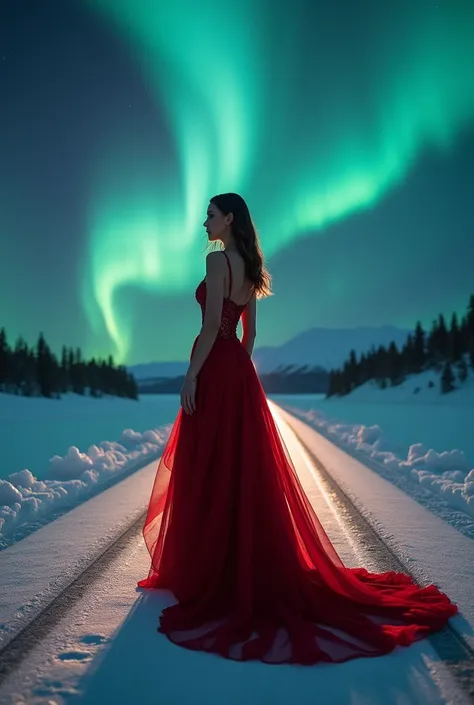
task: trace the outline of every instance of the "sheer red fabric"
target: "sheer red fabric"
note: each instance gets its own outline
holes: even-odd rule
[[[303,490],[290,457],[273,418],[250,356],[237,338],[236,329],[243,308],[228,298],[224,300],[221,331],[198,377],[195,414],[188,416],[180,409],[157,470],[143,532],[152,563],[147,578],[138,582],[139,587],[171,590],[179,602],[162,611],[159,630],[173,642],[190,649],[213,652],[235,660],[257,659],[269,663],[294,663],[341,662],[357,657],[382,655],[400,645],[406,646],[443,627],[458,608],[434,584],[420,588],[408,575],[392,572],[376,574],[361,568],[346,568],[332,545]],[[205,282],[201,282],[195,295],[203,310],[205,306]]]

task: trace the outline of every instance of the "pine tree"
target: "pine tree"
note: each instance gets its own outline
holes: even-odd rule
[[[38,387],[36,379],[36,362],[34,352],[29,349],[27,344],[23,337],[19,336],[15,344],[15,347],[11,356],[11,365],[9,377],[15,394],[26,396],[36,395],[38,391]]]
[[[404,360],[395,343],[392,341],[389,346],[387,357],[387,369],[389,378],[392,386],[397,386],[403,381],[404,377],[403,371],[404,367]]]
[[[93,358],[89,361],[87,371],[87,381],[90,392],[90,396],[97,398],[103,396],[101,389],[100,378],[100,372],[96,360]]]
[[[331,369],[329,376],[328,382],[328,386],[326,396],[329,397],[334,396],[337,392],[337,385],[336,380],[337,372],[335,369]]]
[[[438,334],[438,351],[440,360],[444,361],[448,358],[450,345],[450,338],[443,314],[440,314],[438,318],[438,326],[437,330]]]
[[[4,327],[0,331],[0,391],[6,391],[8,383],[9,365],[9,360],[11,353],[8,344],[6,331]]]
[[[359,383],[364,384],[369,379],[368,374],[368,356],[363,352],[360,357],[358,374],[359,376]]]
[[[67,347],[63,344],[61,353],[60,374],[60,391],[64,394],[68,392],[70,387],[69,372],[69,355]]]
[[[466,334],[466,352],[468,353],[471,365],[474,370],[474,294],[470,296],[467,313],[465,318]]]
[[[462,352],[464,354],[467,352],[468,348],[469,336],[467,324],[467,315],[464,315],[461,320],[460,327],[460,332]]]
[[[474,371],[474,335],[473,333],[470,337],[468,347],[468,353],[471,366]]]
[[[40,393],[42,396],[49,397],[51,396],[51,388],[49,357],[50,351],[45,339],[43,333],[40,333],[36,348],[36,378],[39,388]]]
[[[433,320],[430,331],[427,337],[426,344],[426,361],[429,366],[435,366],[438,361],[438,326],[437,321]]]
[[[387,379],[389,378],[390,372],[388,362],[388,356],[387,349],[382,345],[380,345],[377,350],[375,354],[374,363],[374,377],[379,387],[384,388],[387,386]]]
[[[474,294],[472,294],[469,299],[468,308],[466,316],[466,323],[469,337],[474,336]]]
[[[72,356],[71,376],[72,386],[72,391],[77,394],[84,395],[85,389],[85,377],[84,364],[82,360],[82,354],[80,349],[78,346]]]
[[[459,325],[457,315],[455,312],[452,315],[449,334],[449,359],[453,362],[457,362],[461,358],[463,350],[462,332]]]
[[[359,377],[360,370],[359,370],[356,353],[354,349],[350,350],[349,358],[348,373],[350,378],[351,386],[351,390],[358,386],[360,384]]]
[[[346,361],[343,366],[341,378],[341,394],[345,395],[350,393],[353,388],[352,373],[349,361]]]
[[[419,320],[416,325],[413,343],[413,371],[417,373],[422,371],[426,362],[426,350],[425,333]]]
[[[335,369],[331,369],[329,375],[328,387],[326,396],[329,397],[333,396],[339,393],[338,384],[338,373]]]
[[[138,388],[137,383],[135,378],[132,373],[127,373],[127,377],[126,394],[127,397],[134,400],[138,400],[139,396],[138,395]],[[317,375],[318,375],[317,379],[319,379],[320,374],[318,371]],[[320,385],[318,385],[318,390],[320,389]]]
[[[402,359],[402,365],[404,370],[409,374],[415,372],[415,353],[414,338],[412,334],[408,334],[408,335],[404,345],[403,345],[401,350],[400,355]]]
[[[448,393],[454,390],[454,377],[451,366],[450,362],[445,362],[441,379],[441,391],[443,394]]]

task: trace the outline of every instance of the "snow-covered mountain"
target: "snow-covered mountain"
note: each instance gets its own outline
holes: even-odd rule
[[[410,331],[391,326],[382,327],[362,327],[347,329],[314,328],[299,334],[281,346],[276,347],[268,346],[254,349],[253,359],[260,373],[270,372],[281,365],[300,365],[318,366],[328,369],[341,366],[352,348],[359,354],[368,351],[372,345],[388,345],[392,340],[400,346],[404,343]],[[182,362],[159,362],[135,365],[128,368],[137,380],[154,379],[161,377],[175,377],[185,373],[189,362]]]

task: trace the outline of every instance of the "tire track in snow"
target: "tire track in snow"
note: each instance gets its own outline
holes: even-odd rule
[[[325,492],[337,510],[343,521],[349,525],[358,542],[364,545],[366,552],[370,551],[371,556],[379,572],[393,571],[406,573],[421,587],[420,582],[403,561],[402,557],[379,535],[374,527],[335,480],[327,469],[313,451],[309,448],[291,422],[285,419],[309,459]],[[441,631],[431,634],[427,638],[443,663],[446,665],[462,693],[468,696],[470,702],[474,702],[474,651],[461,635],[448,623]]]
[[[0,650],[0,687],[6,679],[20,664],[34,647],[42,641],[45,637],[68,612],[75,603],[80,600],[87,589],[120,554],[129,542],[137,539],[141,533],[146,514],[146,510],[136,519],[97,556],[91,562],[88,566],[67,585],[29,622]]]

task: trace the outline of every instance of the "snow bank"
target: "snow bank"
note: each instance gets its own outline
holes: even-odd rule
[[[408,479],[420,485],[426,490],[441,496],[450,507],[464,512],[474,518],[474,468],[471,468],[463,451],[458,449],[440,452],[427,448],[420,443],[410,445],[406,458],[398,457],[392,445],[378,425],[368,426],[357,424],[344,424],[331,420],[318,410],[298,411],[298,415],[339,445],[366,455],[377,463],[403,474]]]
[[[7,479],[0,479],[0,546],[5,545],[12,532],[33,522],[47,523],[61,510],[75,506],[115,479],[122,478],[161,455],[171,430],[171,424],[139,434],[131,429],[124,429],[118,442],[103,441],[97,445],[90,446],[87,452],[81,452],[76,446],[71,446],[64,457],[56,455],[50,459],[48,469],[44,476],[51,479],[39,480],[27,469],[8,475]]]

